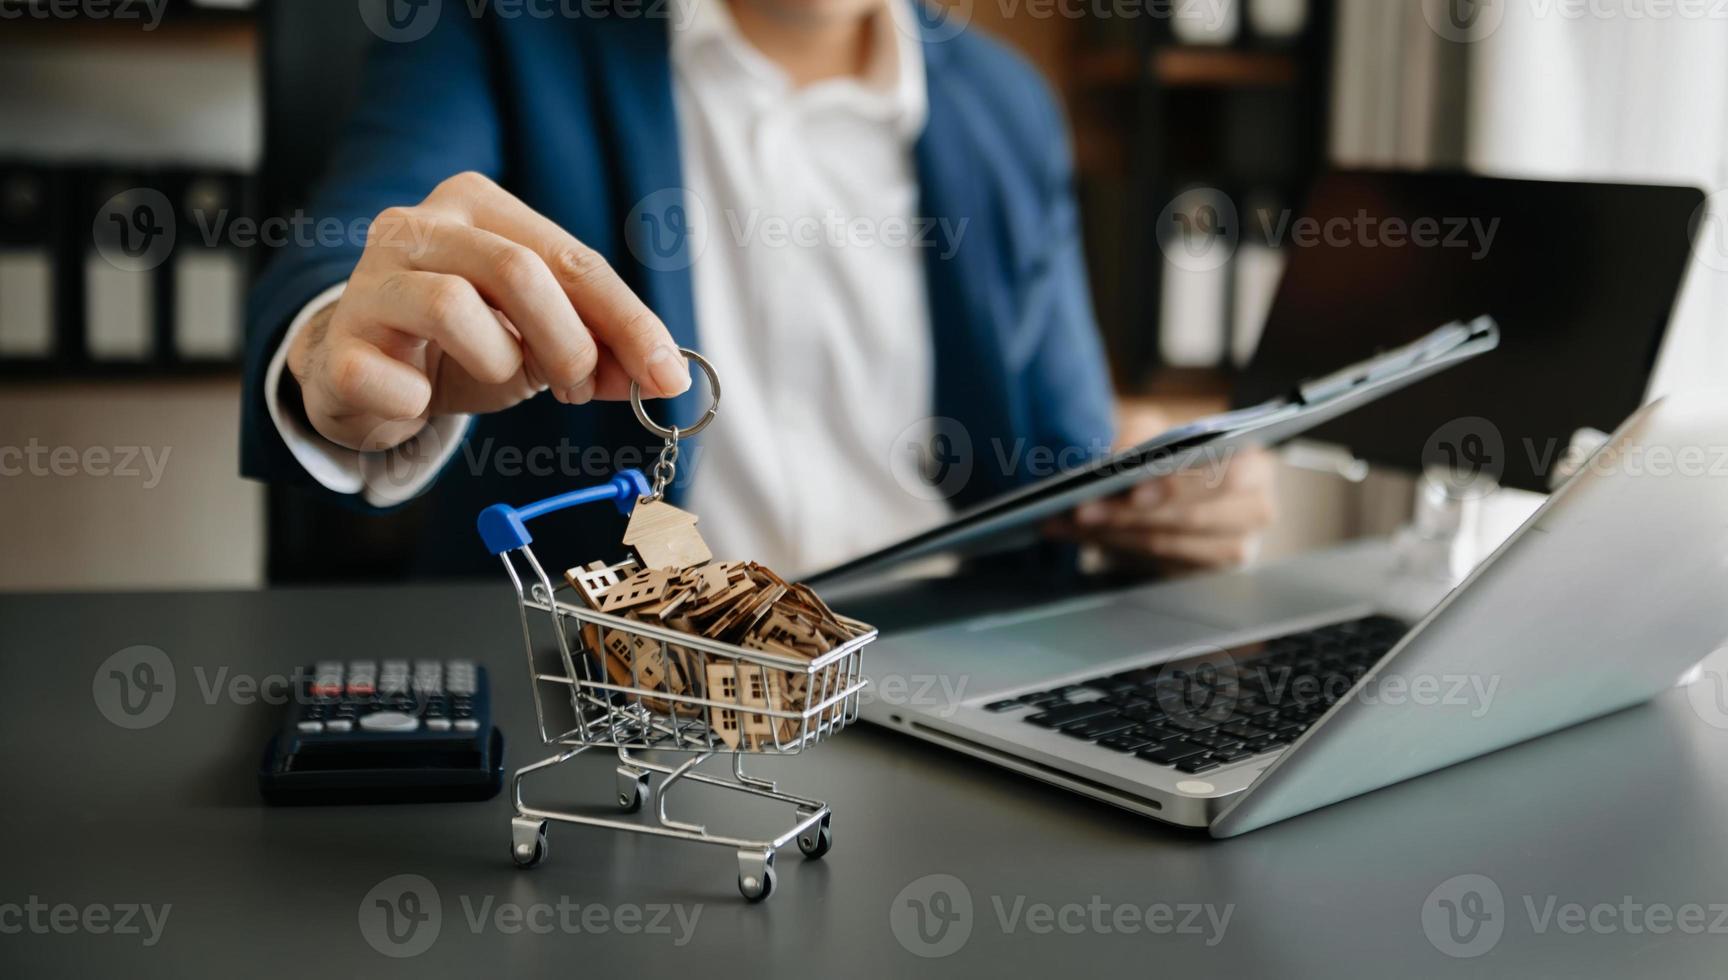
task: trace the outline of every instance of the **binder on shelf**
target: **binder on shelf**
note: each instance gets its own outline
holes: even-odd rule
[[[184,230],[172,261],[172,328],[163,343],[176,359],[186,362],[222,362],[235,360],[240,350],[248,262],[233,231],[245,217],[243,181],[235,175],[200,173],[188,176],[181,186],[178,204],[180,227]]]
[[[1288,42],[1297,39],[1306,31],[1310,16],[1310,0],[1249,0],[1248,23],[1251,31],[1257,39],[1276,42]]]
[[[1210,368],[1219,366],[1225,359],[1230,293],[1230,279],[1234,258],[1218,266],[1190,266],[1166,257],[1159,299],[1160,355],[1164,365],[1180,368]]]
[[[161,269],[172,252],[176,235],[176,216],[157,179],[111,171],[98,174],[88,183],[85,204],[89,217],[82,258],[84,295],[83,352],[90,361],[101,364],[148,362],[156,356],[160,302],[164,297],[160,287]]]
[[[1155,237],[1163,259],[1159,297],[1159,351],[1162,363],[1174,367],[1213,368],[1225,363],[1230,329],[1230,282],[1242,225],[1231,197],[1216,188],[1200,186],[1185,190],[1171,201],[1160,217]]]
[[[1265,243],[1246,241],[1236,255],[1232,298],[1231,361],[1237,367],[1247,366],[1257,347],[1282,277],[1287,258],[1282,250]]]
[[[57,349],[57,260],[62,192],[59,180],[48,170],[17,165],[0,167],[0,361],[42,361],[53,357]]]
[[[1225,46],[1235,43],[1241,31],[1242,9],[1243,0],[1214,0],[1209,3],[1177,5],[1173,8],[1176,12],[1171,21],[1171,34],[1178,43],[1206,46]]]

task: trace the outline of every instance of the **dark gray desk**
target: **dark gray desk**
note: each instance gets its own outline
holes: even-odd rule
[[[1641,708],[1226,843],[1176,832],[877,730],[859,728],[812,754],[762,769],[835,805],[836,846],[822,863],[781,853],[779,890],[766,906],[748,906],[735,894],[731,851],[554,826],[550,862],[519,872],[507,861],[508,802],[392,808],[264,809],[255,798],[252,769],[279,709],[206,694],[211,684],[265,677],[322,656],[470,654],[491,666],[515,764],[537,753],[511,598],[501,583],[492,587],[248,594],[0,598],[2,802],[0,806],[0,976],[251,976],[256,977],[605,975],[976,976],[1717,976],[1728,966],[1728,927],[1709,906],[1728,903],[1728,733],[1706,725],[1679,691]],[[176,667],[175,705],[159,725],[134,732],[113,725],[96,709],[92,681],[105,657],[136,643],[164,649]],[[400,960],[382,955],[363,937],[359,915],[370,890],[396,874],[420,874],[435,888],[442,920],[427,952]],[[1422,923],[1460,895],[1434,889],[1461,874],[1486,874],[1501,892],[1500,940],[1480,959],[1454,959],[1441,952]],[[970,896],[969,938],[947,958],[918,958],[891,930],[890,908],[933,896],[927,874],[954,875]],[[1703,934],[1640,932],[1648,913],[1617,911],[1576,933],[1540,917],[1552,896],[1555,904],[1703,906]],[[1115,907],[1200,904],[1230,915],[1221,943],[1206,935],[1115,931]],[[58,915],[122,915],[127,904],[172,905],[156,946],[143,948],[143,935],[92,934]],[[572,799],[605,802],[612,762],[599,753],[559,771]],[[685,946],[672,934],[622,934],[660,904],[699,916]],[[516,907],[553,933],[510,932]],[[607,924],[609,932],[562,932],[561,900],[573,925]],[[722,808],[716,826],[749,812]]]

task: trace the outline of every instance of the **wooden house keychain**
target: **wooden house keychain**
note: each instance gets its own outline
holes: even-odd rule
[[[664,443],[652,472],[651,492],[639,501],[632,512],[623,542],[635,551],[642,566],[649,569],[680,569],[700,565],[711,560],[712,555],[696,527],[698,517],[665,502],[665,491],[676,475],[680,438],[697,435],[715,419],[720,405],[721,387],[717,374],[709,362],[695,351],[680,349],[681,353],[700,368],[709,381],[712,401],[703,416],[685,431],[675,426],[662,426],[649,416],[642,402],[640,385],[633,381],[631,387],[631,407],[639,423],[650,432],[662,438]]]

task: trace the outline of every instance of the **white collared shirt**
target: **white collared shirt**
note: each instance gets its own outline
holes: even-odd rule
[[[944,520],[948,506],[896,481],[890,454],[923,442],[932,416],[934,357],[920,243],[914,227],[919,192],[911,154],[927,113],[920,43],[896,27],[886,9],[873,18],[869,61],[861,76],[827,80],[800,88],[740,35],[724,2],[673,0],[671,59],[691,241],[693,289],[700,348],[720,373],[725,398],[716,421],[687,451],[680,466],[692,480],[687,507],[702,518],[701,530],[717,558],[756,560],[792,577],[852,557]],[[422,492],[457,445],[468,418],[455,416],[432,420],[442,453],[398,453],[392,463],[335,446],[278,409],[276,393],[290,337],[339,294],[339,287],[309,304],[289,330],[267,373],[265,391],[272,419],[298,461],[324,486],[385,506]],[[403,480],[402,459],[425,472]]]

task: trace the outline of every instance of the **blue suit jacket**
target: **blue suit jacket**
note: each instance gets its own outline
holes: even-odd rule
[[[666,21],[648,18],[476,19],[447,10],[430,36],[413,44],[378,43],[370,59],[363,97],[311,208],[315,218],[366,219],[391,206],[417,204],[443,179],[468,169],[484,173],[607,257],[685,346],[702,349],[687,262],[638,259],[624,237],[634,203],[682,184]],[[1030,449],[1094,448],[1111,436],[1111,390],[1084,277],[1071,160],[1062,116],[1047,87],[1029,65],[972,29],[950,39],[925,38],[930,114],[915,151],[921,217],[963,229],[957,249],[924,248],[935,353],[937,414],[958,423],[971,441],[972,475],[951,499],[963,507],[1045,474],[1030,471],[1043,456]],[[430,531],[410,565],[420,574],[496,572],[473,532],[473,518],[489,502],[523,503],[607,478],[593,463],[642,464],[658,447],[621,405],[568,407],[544,396],[475,423],[464,446],[430,491]],[[363,246],[348,242],[285,249],[256,284],[249,305],[242,438],[243,474],[339,498],[316,485],[289,453],[267,414],[262,388],[266,367],[292,317],[321,290],[348,277]],[[580,532],[607,536],[551,563],[611,555],[617,538],[605,514],[570,517]],[[655,414],[687,426],[702,409],[688,394]]]

